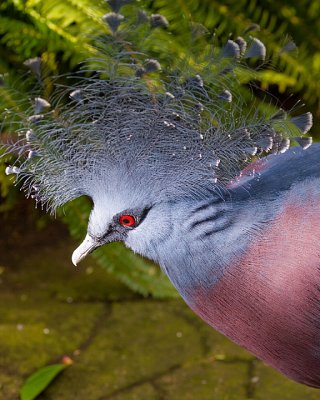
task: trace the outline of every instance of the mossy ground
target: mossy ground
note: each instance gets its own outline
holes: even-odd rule
[[[70,256],[75,245],[59,223],[53,223],[40,232],[26,220],[20,219],[2,221],[0,250],[0,400],[16,400],[21,386],[26,377],[42,366],[57,362],[66,354],[74,360],[73,365],[64,371],[38,399],[43,400],[239,400],[247,399],[266,400],[311,400],[320,399],[320,391],[291,382],[207,326],[189,310],[181,300],[160,301],[139,297],[115,280],[89,259],[77,270],[71,265]]]

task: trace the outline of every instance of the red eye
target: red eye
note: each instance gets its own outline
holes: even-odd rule
[[[121,215],[119,218],[119,224],[125,227],[132,227],[134,226],[136,222],[135,218],[131,215]]]

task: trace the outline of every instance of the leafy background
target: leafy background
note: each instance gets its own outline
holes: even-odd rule
[[[302,0],[298,1],[282,0],[276,2],[272,0],[228,0],[223,2],[214,0],[145,0],[136,3],[150,13],[159,13],[164,15],[170,23],[169,29],[170,40],[163,40],[161,33],[156,40],[149,40],[147,46],[151,54],[157,54],[162,63],[168,50],[173,54],[182,55],[190,50],[185,45],[191,23],[195,26],[203,25],[211,33],[225,41],[230,35],[240,35],[253,23],[259,24],[260,28],[258,35],[264,42],[268,50],[268,67],[258,71],[256,85],[271,92],[278,100],[278,104],[290,108],[300,99],[307,104],[305,108],[313,112],[315,118],[314,137],[319,130],[320,104],[320,6],[319,0]],[[0,4],[0,113],[6,109],[21,109],[21,98],[28,99],[35,90],[35,83],[29,82],[30,73],[24,64],[25,60],[37,56],[41,58],[45,65],[42,82],[37,84],[43,96],[48,98],[53,90],[53,76],[79,70],[79,63],[94,54],[92,39],[98,32],[109,35],[108,27],[102,21],[101,17],[110,10],[108,2],[100,0],[2,0]],[[93,256],[111,273],[134,290],[146,296],[151,295],[155,297],[173,297],[177,294],[167,279],[155,265],[134,255],[119,244],[113,244],[95,252]],[[83,238],[91,203],[82,198],[66,206],[58,215],[69,227],[72,234],[79,239]],[[1,200],[0,209],[2,213],[13,212],[20,198],[10,180],[4,173],[4,166],[0,165]],[[280,51],[290,36],[298,46],[298,51],[286,53]],[[134,7],[124,0],[124,14],[133,15],[136,11]],[[48,221],[40,214],[36,214],[37,221]],[[256,92],[258,102],[263,103],[264,99]]]

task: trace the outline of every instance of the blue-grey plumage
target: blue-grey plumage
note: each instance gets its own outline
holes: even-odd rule
[[[200,197],[181,196],[169,201],[153,199],[148,194],[139,197],[140,187],[135,196],[133,187],[125,185],[132,195],[122,196],[124,188],[109,188],[107,197],[99,196],[94,200],[94,208],[90,218],[87,239],[74,254],[73,259],[75,263],[84,255],[98,246],[113,240],[121,240],[134,251],[159,263],[190,307],[210,324],[276,368],[297,381],[313,386],[320,386],[320,331],[318,322],[320,295],[318,289],[320,282],[320,145],[314,145],[307,149],[293,148],[284,154],[265,157],[249,166],[240,177],[218,192],[210,186],[199,188]],[[145,216],[133,229],[120,226],[118,216],[124,214],[134,215],[138,219],[144,209]]]
[[[114,241],[121,241],[134,251],[160,264],[189,306],[212,326],[295,380],[320,388],[319,326],[320,242],[320,145],[311,145],[313,139],[304,136],[312,126],[312,115],[308,113],[292,117],[282,109],[272,115],[264,115],[253,107],[250,111],[238,90],[237,68],[244,68],[254,81],[255,73],[240,63],[251,57],[265,59],[266,48],[258,38],[231,38],[220,51],[209,46],[203,58],[188,63],[183,59],[179,69],[165,71],[158,61],[141,52],[123,48],[112,62],[109,58],[99,64],[99,72],[83,78],[76,87],[67,88],[67,104],[37,97],[32,109],[36,114],[27,116],[23,127],[18,127],[19,138],[9,149],[19,156],[16,165],[7,167],[6,173],[15,175],[28,195],[51,210],[81,195],[88,195],[94,201],[86,238],[72,256],[74,265],[98,247]],[[117,49],[124,43],[119,31],[125,18],[117,12],[127,0],[111,0],[111,11],[102,18],[109,27]],[[140,13],[136,25],[147,22],[151,30],[168,27],[168,22],[163,16]],[[39,79],[41,72],[40,59],[32,59],[27,63]],[[292,138],[301,146],[289,149]],[[159,72],[163,77],[149,77]],[[57,110],[50,110],[51,103]]]

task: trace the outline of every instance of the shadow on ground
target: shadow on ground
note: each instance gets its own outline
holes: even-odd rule
[[[65,228],[58,222],[51,223],[40,231],[36,228],[34,218],[22,208],[14,217],[1,218],[0,259],[0,400],[16,400],[21,386],[26,377],[39,368],[59,361],[67,354],[74,362],[38,399],[43,400],[238,400],[246,399],[267,400],[307,400],[320,399],[320,392],[291,382],[244,351],[207,326],[190,311],[181,300],[159,301],[139,297],[114,279],[90,259],[77,270],[71,265],[70,256],[76,245],[69,237]]]

